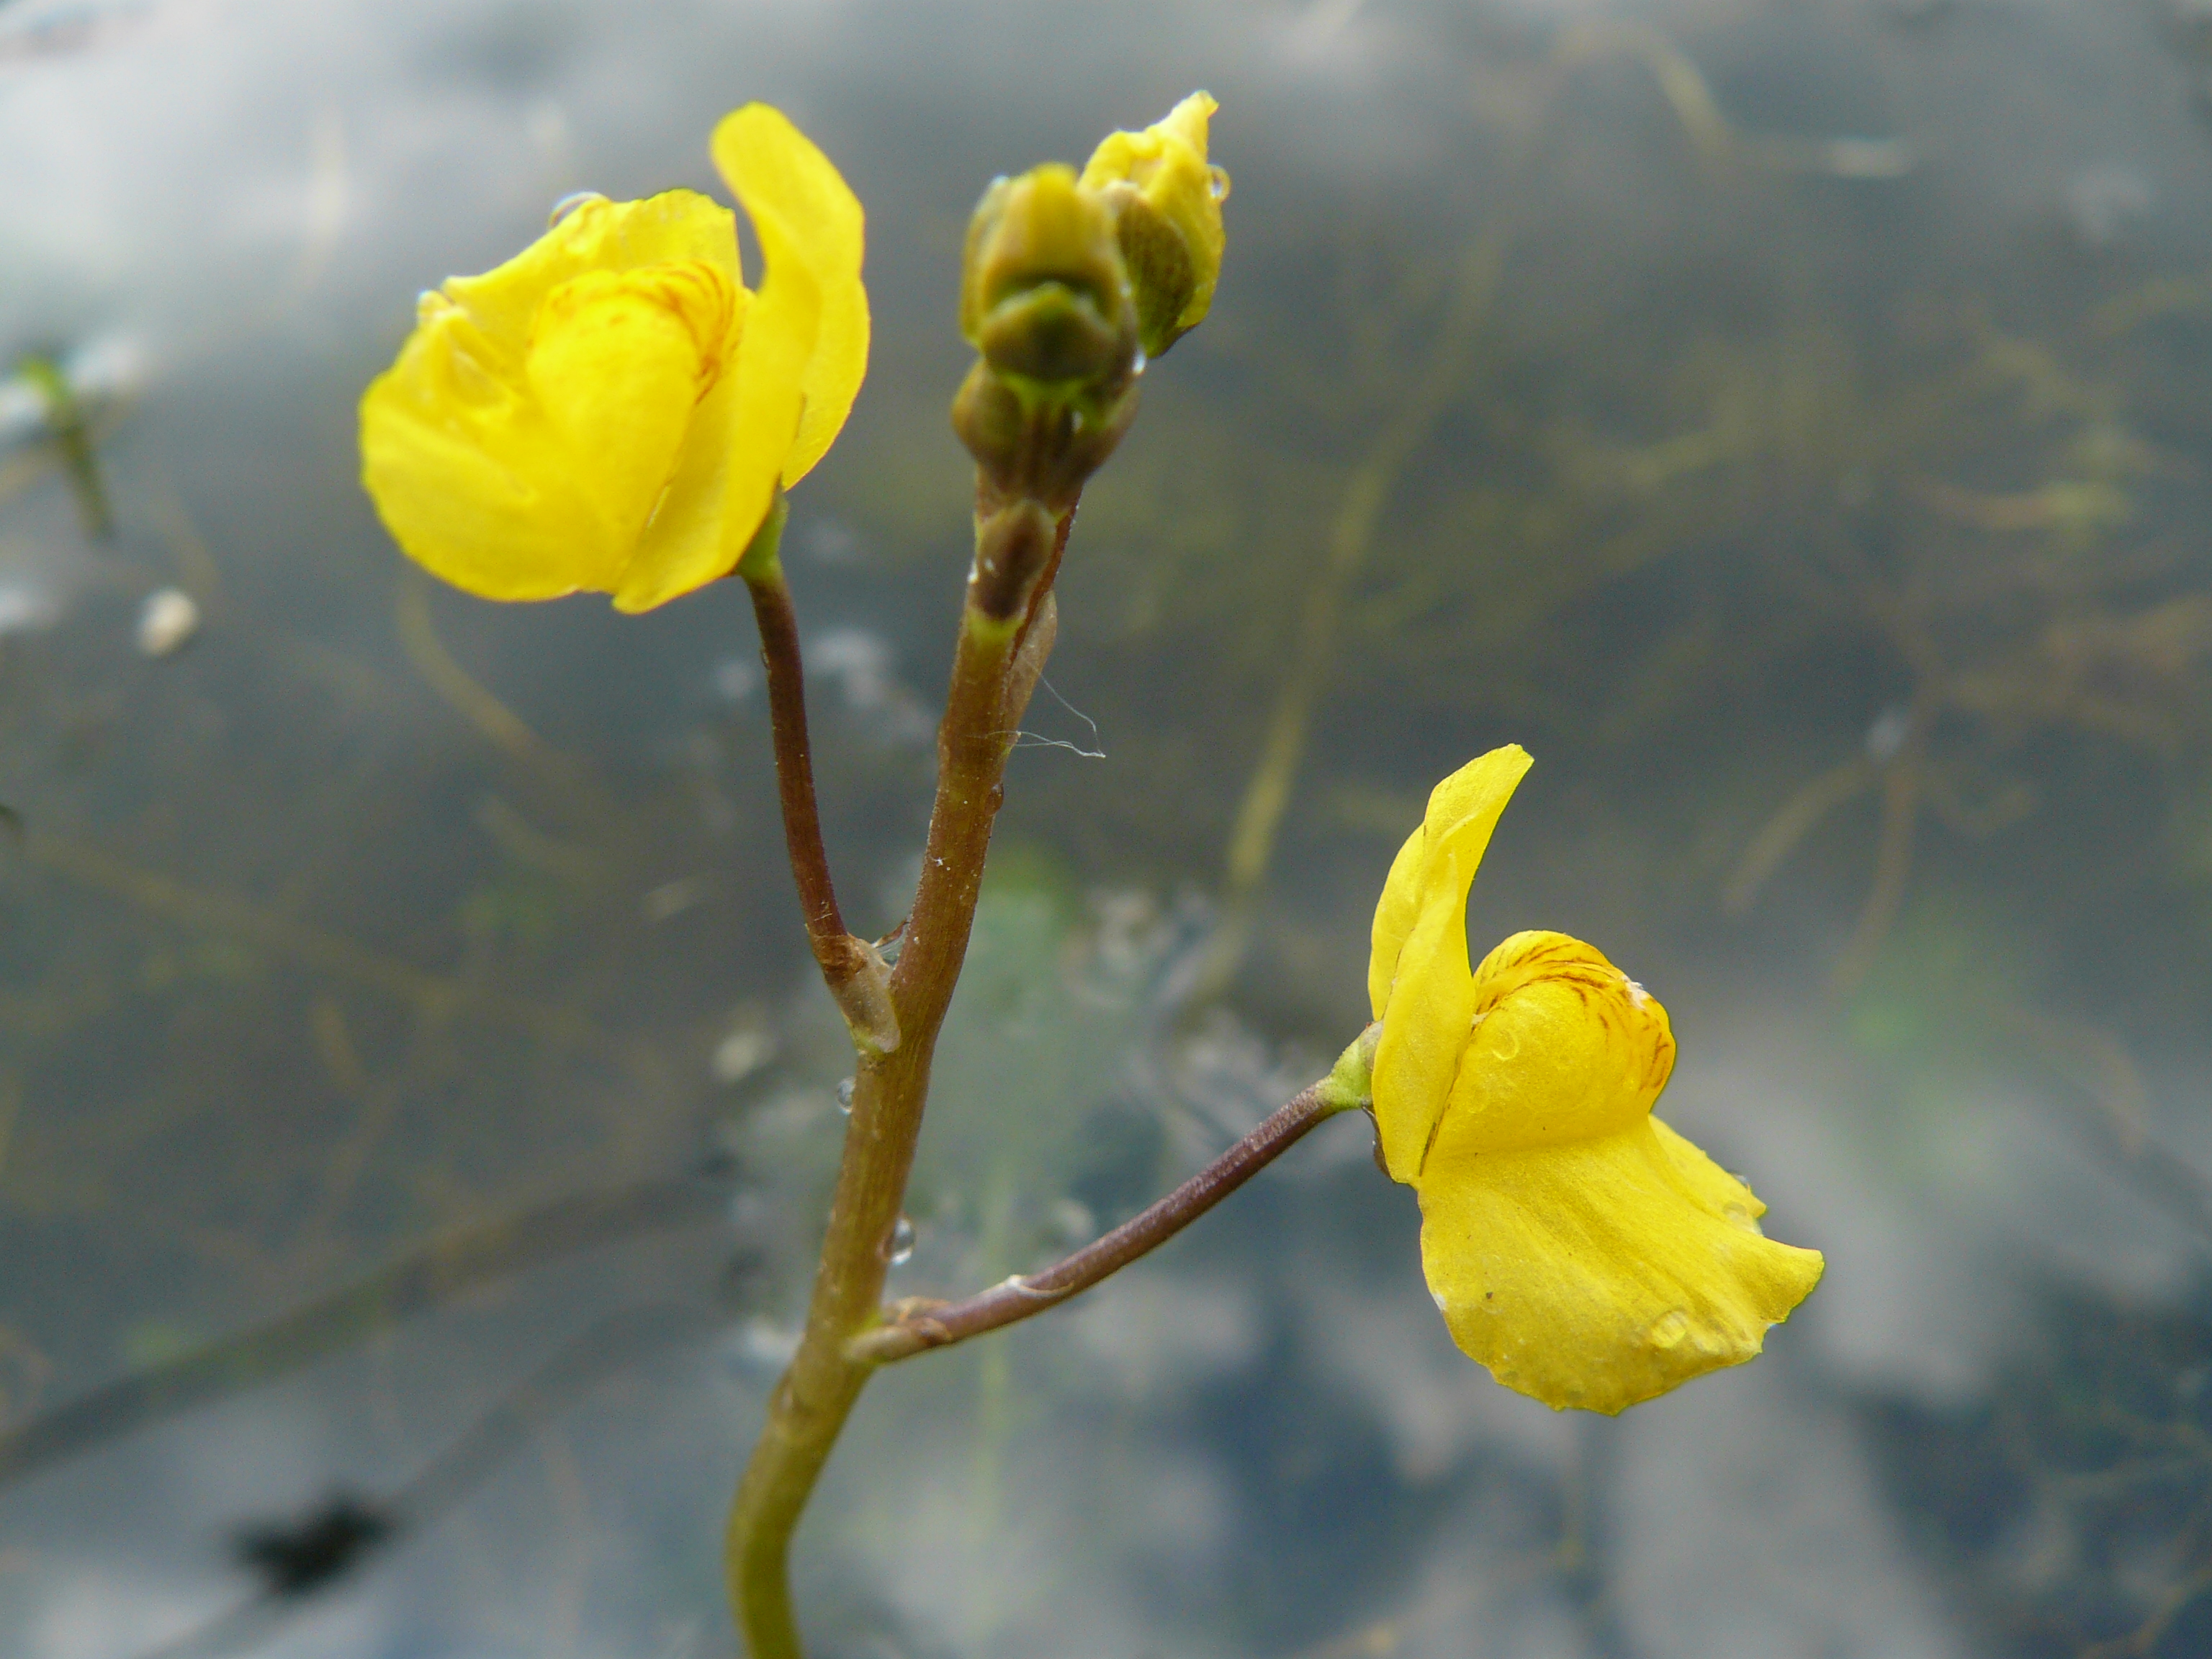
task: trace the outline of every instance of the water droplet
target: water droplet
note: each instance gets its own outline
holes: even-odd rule
[[[836,1098],[838,1109],[841,1113],[849,1115],[853,1109],[856,1079],[851,1076],[840,1081],[836,1088]]]
[[[1687,1314],[1679,1309],[1664,1314],[1652,1324],[1648,1332],[1648,1339],[1654,1346],[1662,1349],[1670,1349],[1679,1345],[1689,1332],[1690,1322]]]
[[[895,1225],[891,1237],[889,1261],[892,1266],[902,1265],[911,1258],[914,1253],[916,1233],[915,1224],[906,1216],[901,1214]]]
[[[570,193],[556,201],[549,213],[548,229],[557,226],[567,217],[586,203],[607,201],[607,198],[597,191],[585,191]]]
[[[1231,193],[1231,183],[1230,176],[1226,170],[1218,166],[1209,167],[1209,184],[1210,192],[1216,202],[1225,200]]]

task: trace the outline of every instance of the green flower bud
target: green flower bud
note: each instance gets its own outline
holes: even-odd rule
[[[1042,387],[1060,387],[1115,381],[1131,372],[1136,348],[1135,314],[1113,220],[1097,198],[1079,188],[1073,168],[1053,163],[993,185],[971,220],[963,277],[961,314],[962,331],[997,373]]]
[[[1188,96],[1162,121],[1138,133],[1117,131],[1098,145],[1079,179],[1081,189],[1097,195],[1112,213],[1137,308],[1140,343],[1149,356],[1158,356],[1206,315],[1217,284],[1224,245],[1220,204],[1229,191],[1228,176],[1206,161],[1208,121],[1218,105],[1202,90]]]

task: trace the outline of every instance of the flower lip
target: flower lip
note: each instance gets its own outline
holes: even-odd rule
[[[1416,1180],[1443,1146],[1449,1155],[1473,1156],[1587,1140],[1629,1130],[1649,1114],[1672,1070],[1676,1049],[1665,1011],[1655,999],[1629,995],[1630,980],[1593,947],[1564,934],[1530,932],[1513,935],[1492,951],[1474,974],[1476,1010],[1444,1107],[1430,1132]]]

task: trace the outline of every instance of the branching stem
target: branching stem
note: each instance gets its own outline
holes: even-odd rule
[[[1346,1108],[1324,1080],[1300,1092],[1173,1192],[1092,1243],[1039,1273],[1014,1276],[979,1294],[954,1303],[915,1300],[894,1305],[885,1323],[855,1338],[847,1350],[854,1358],[885,1364],[1003,1328],[1056,1306],[1158,1247],[1206,1212],[1326,1119]]]
[[[855,1020],[858,1060],[847,1139],[799,1350],[772,1395],[766,1424],[737,1492],[726,1544],[726,1564],[740,1629],[751,1659],[799,1659],[802,1649],[788,1590],[787,1563],[790,1539],[808,1498],[873,1364],[847,1352],[852,1339],[878,1322],[890,1252],[926,1103],[933,1046],[964,960],[1006,763],[1035,671],[1017,656],[1023,630],[1016,621],[994,621],[980,608],[971,583],[939,735],[939,781],[919,883],[897,965],[884,986],[898,1040],[890,1048],[868,1043]],[[818,857],[819,838],[786,823],[795,861]],[[792,747],[778,719],[778,760],[805,754],[802,726]]]

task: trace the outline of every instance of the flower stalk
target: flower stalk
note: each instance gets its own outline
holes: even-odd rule
[[[963,327],[980,356],[954,403],[952,423],[978,463],[974,550],[939,741],[938,781],[921,868],[897,964],[882,981],[894,1042],[877,1043],[842,997],[858,1058],[845,1146],[800,1346],[769,1401],[767,1423],[738,1486],[726,1538],[726,1564],[740,1631],[752,1659],[798,1659],[802,1650],[787,1585],[788,1543],[841,1429],[878,1358],[856,1344],[883,1320],[882,1294],[926,1104],[934,1044],[964,963],[1007,757],[1057,629],[1051,590],[1085,482],[1105,459],[1134,415],[1139,364],[1135,312],[1112,216],[1066,167],[1046,167],[992,187],[971,228],[963,284]],[[823,858],[808,763],[795,629],[772,544],[740,563],[763,627],[789,846],[817,957],[834,994],[842,927]]]
[[[1176,1189],[1123,1224],[1041,1273],[1012,1277],[981,1293],[957,1302],[909,1298],[892,1306],[885,1322],[853,1340],[848,1352],[856,1358],[886,1364],[1004,1328],[1054,1308],[1154,1250],[1205,1214],[1329,1117],[1371,1104],[1369,1080],[1379,1024],[1354,1042],[1331,1074],[1302,1091]]]
[[[758,629],[769,705],[780,803],[788,857],[799,892],[809,942],[828,989],[843,1013],[857,1046],[887,1051],[898,1047],[899,1028],[889,992],[888,969],[872,945],[847,932],[821,834],[805,702],[804,674],[795,611],[780,558],[780,544],[788,506],[781,494],[737,568],[750,592]]]
[[[741,1631],[753,1659],[796,1659],[802,1650],[788,1591],[787,1561],[790,1536],[847,1417],[875,1363],[848,1352],[852,1339],[878,1322],[895,1232],[922,1121],[935,1041],[964,961],[1004,769],[1026,694],[1014,676],[1018,631],[981,609],[972,578],[939,738],[939,778],[919,886],[888,994],[902,1039],[890,1051],[856,1042],[858,1062],[846,1143],[800,1348],[771,1397],[767,1423],[739,1486],[729,1524],[726,1561]]]

